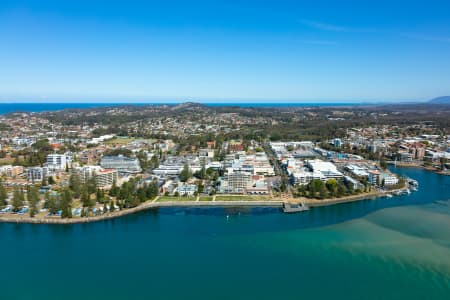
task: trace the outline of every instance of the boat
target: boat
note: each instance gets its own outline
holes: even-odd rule
[[[418,181],[410,178],[407,178],[407,180],[408,184],[412,187],[416,187],[417,188],[419,184]]]

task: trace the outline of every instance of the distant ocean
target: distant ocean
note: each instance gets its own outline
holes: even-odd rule
[[[15,112],[36,112],[53,111],[67,109],[74,109],[112,106],[135,105],[141,106],[146,105],[176,105],[181,103],[0,103],[0,114],[3,114]],[[300,107],[323,106],[348,106],[367,105],[369,104],[355,103],[266,103],[260,102],[262,103],[202,103],[206,105],[214,107],[221,106],[257,107],[259,108],[266,107]]]

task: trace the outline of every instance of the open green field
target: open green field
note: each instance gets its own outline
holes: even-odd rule
[[[212,201],[213,199],[213,197],[211,196],[201,196],[199,199],[199,201]]]
[[[216,201],[263,201],[270,200],[270,197],[268,196],[257,196],[237,195],[219,195],[217,196],[216,197]]]
[[[196,197],[182,197],[166,196],[162,196],[156,201],[159,202],[163,202],[180,201],[196,201]]]
[[[105,141],[104,143],[107,144],[112,144],[125,145],[129,143],[134,141],[136,139],[132,138],[113,138],[113,139]]]
[[[14,160],[14,158],[1,158],[0,161],[0,165],[9,165],[13,164]]]

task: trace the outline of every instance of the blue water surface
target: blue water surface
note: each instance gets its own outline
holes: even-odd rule
[[[151,210],[117,219],[88,224],[64,225],[0,224],[0,299],[282,299],[447,299],[450,292],[450,178],[418,169],[394,169],[420,181],[420,190],[408,196],[377,199],[317,208],[301,214],[283,214],[278,208],[164,208]]]

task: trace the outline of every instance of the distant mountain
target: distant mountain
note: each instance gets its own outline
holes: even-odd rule
[[[438,104],[450,104],[450,96],[440,96],[442,97],[438,97],[433,99],[429,101],[429,103]]]

